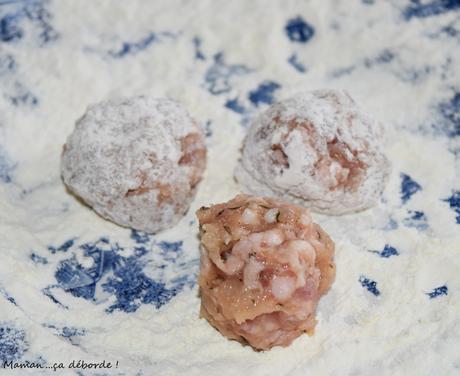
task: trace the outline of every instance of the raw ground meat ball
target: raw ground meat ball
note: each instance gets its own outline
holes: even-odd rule
[[[201,316],[205,318],[226,337],[251,345],[254,349],[267,350],[274,346],[287,346],[296,338],[305,332],[312,334],[316,323],[315,312],[320,297],[328,291],[335,278],[334,244],[327,234],[314,222],[306,209],[273,199],[239,195],[229,202],[202,208],[196,212],[200,223],[201,247],[201,266],[199,280],[201,299]]]
[[[390,166],[382,145],[382,126],[360,110],[352,98],[345,91],[319,90],[310,92],[300,93],[289,99],[272,105],[254,121],[245,140],[242,150],[242,158],[235,172],[235,177],[249,193],[278,197],[307,206],[315,211],[336,215],[359,211],[374,206],[382,192],[389,175]]]
[[[103,217],[120,225],[151,233],[171,227],[184,215],[189,206],[206,165],[206,149],[202,130],[183,108],[177,103],[169,99],[139,96],[127,99],[110,100],[89,107],[85,115],[77,121],[74,131],[68,138],[62,154],[61,169],[63,180],[66,186]]]

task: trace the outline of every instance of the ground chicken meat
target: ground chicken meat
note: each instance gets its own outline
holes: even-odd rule
[[[200,225],[201,245],[201,267],[199,281],[201,297],[201,316],[205,318],[226,337],[246,343],[259,350],[267,350],[274,346],[286,346],[303,333],[312,333],[315,326],[315,311],[320,297],[328,291],[335,278],[334,244],[327,234],[314,222],[306,209],[273,199],[238,194],[232,201],[199,209],[197,213]]]

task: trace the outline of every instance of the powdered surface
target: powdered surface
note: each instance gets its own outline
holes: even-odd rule
[[[119,361],[118,369],[93,372],[97,374],[278,375],[455,375],[459,373],[460,303],[460,176],[459,154],[460,146],[460,9],[456,1],[250,1],[78,1],[0,1],[0,359],[50,364],[78,359]],[[346,89],[376,120],[387,126],[386,152],[393,167],[386,192],[376,208],[346,217],[313,216],[336,242],[337,281],[319,305],[315,336],[302,336],[289,347],[259,353],[225,338],[198,317],[200,300],[197,295],[198,248],[197,227],[193,213],[199,206],[229,200],[240,190],[232,176],[248,123],[272,101],[289,97],[296,92],[323,88]],[[152,237],[120,227],[101,218],[66,192],[59,175],[62,145],[89,104],[112,98],[143,94],[176,99],[206,129],[209,164],[190,211],[175,228]],[[42,374],[78,374],[76,369],[54,372],[44,368]],[[1,369],[7,376],[16,372]]]

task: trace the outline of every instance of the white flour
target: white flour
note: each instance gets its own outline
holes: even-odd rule
[[[58,38],[40,46],[38,21],[21,20],[22,38],[0,44],[0,58],[11,54],[18,67],[0,75],[0,156],[0,167],[4,163],[0,183],[0,323],[25,331],[25,339],[15,339],[24,349],[15,353],[18,361],[70,362],[75,359],[120,361],[117,370],[101,370],[98,374],[191,375],[370,375],[454,375],[459,373],[460,303],[460,234],[455,212],[445,200],[460,189],[460,170],[453,151],[459,147],[458,138],[447,138],[444,124],[450,120],[441,115],[437,104],[449,102],[460,85],[460,38],[441,32],[448,25],[458,29],[458,9],[427,17],[402,17],[406,6],[402,2],[288,1],[109,1],[61,1],[43,3]],[[300,91],[321,88],[346,88],[368,112],[387,126],[387,154],[394,168],[383,200],[377,207],[359,214],[341,217],[313,216],[336,242],[337,280],[320,304],[315,336],[298,338],[291,346],[261,353],[227,340],[198,317],[199,303],[196,286],[190,283],[160,308],[140,302],[130,314],[120,309],[105,311],[117,298],[107,292],[95,301],[74,296],[63,288],[51,288],[56,304],[42,290],[57,283],[56,272],[59,262],[75,254],[80,264],[88,269],[94,261],[77,246],[104,237],[122,245],[121,255],[128,257],[135,251],[129,231],[104,220],[66,193],[59,175],[61,147],[88,105],[109,98],[145,94],[175,98],[213,134],[208,137],[208,166],[191,209],[177,227],[157,235],[154,242],[183,240],[183,264],[170,262],[157,246],[149,246],[144,275],[170,283],[178,275],[193,279],[197,271],[197,224],[190,225],[197,207],[230,199],[240,191],[232,176],[248,121],[267,105],[263,95],[250,97],[263,82],[276,82],[281,86],[271,91],[276,100]],[[285,29],[287,22],[300,15],[315,31],[306,44],[290,40]],[[401,172],[417,182],[420,188],[402,203]],[[27,97],[22,104],[14,105],[15,80],[32,93],[39,103]],[[67,340],[49,325],[85,330]],[[78,237],[70,251],[52,253],[48,248]],[[399,253],[386,258],[368,250],[383,251],[387,243]],[[48,264],[35,263],[29,258],[32,251],[48,259]],[[428,294],[445,285],[449,292],[431,298]],[[75,370],[65,369],[56,374],[76,374]],[[302,66],[296,68],[288,61],[292,58]],[[238,106],[230,108],[229,101],[236,99]],[[1,369],[7,376],[16,372]]]

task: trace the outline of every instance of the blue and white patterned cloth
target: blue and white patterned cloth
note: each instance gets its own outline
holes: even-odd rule
[[[362,1],[179,1],[0,0],[0,374],[129,375],[232,374],[399,375],[460,375],[460,186],[460,0]],[[194,209],[230,198],[240,190],[232,177],[242,139],[253,117],[274,101],[300,91],[325,87],[346,89],[387,128],[387,152],[394,170],[380,205],[363,213],[341,217],[314,216],[336,241],[337,281],[319,306],[317,331],[313,337],[303,336],[290,347],[260,354],[224,338],[199,317],[199,300],[196,281],[200,263]],[[118,227],[105,221],[66,192],[60,178],[59,159],[65,139],[88,105],[111,97],[144,94],[172,97],[182,102],[205,129],[209,151],[207,172],[190,211],[177,227],[154,236]]]

